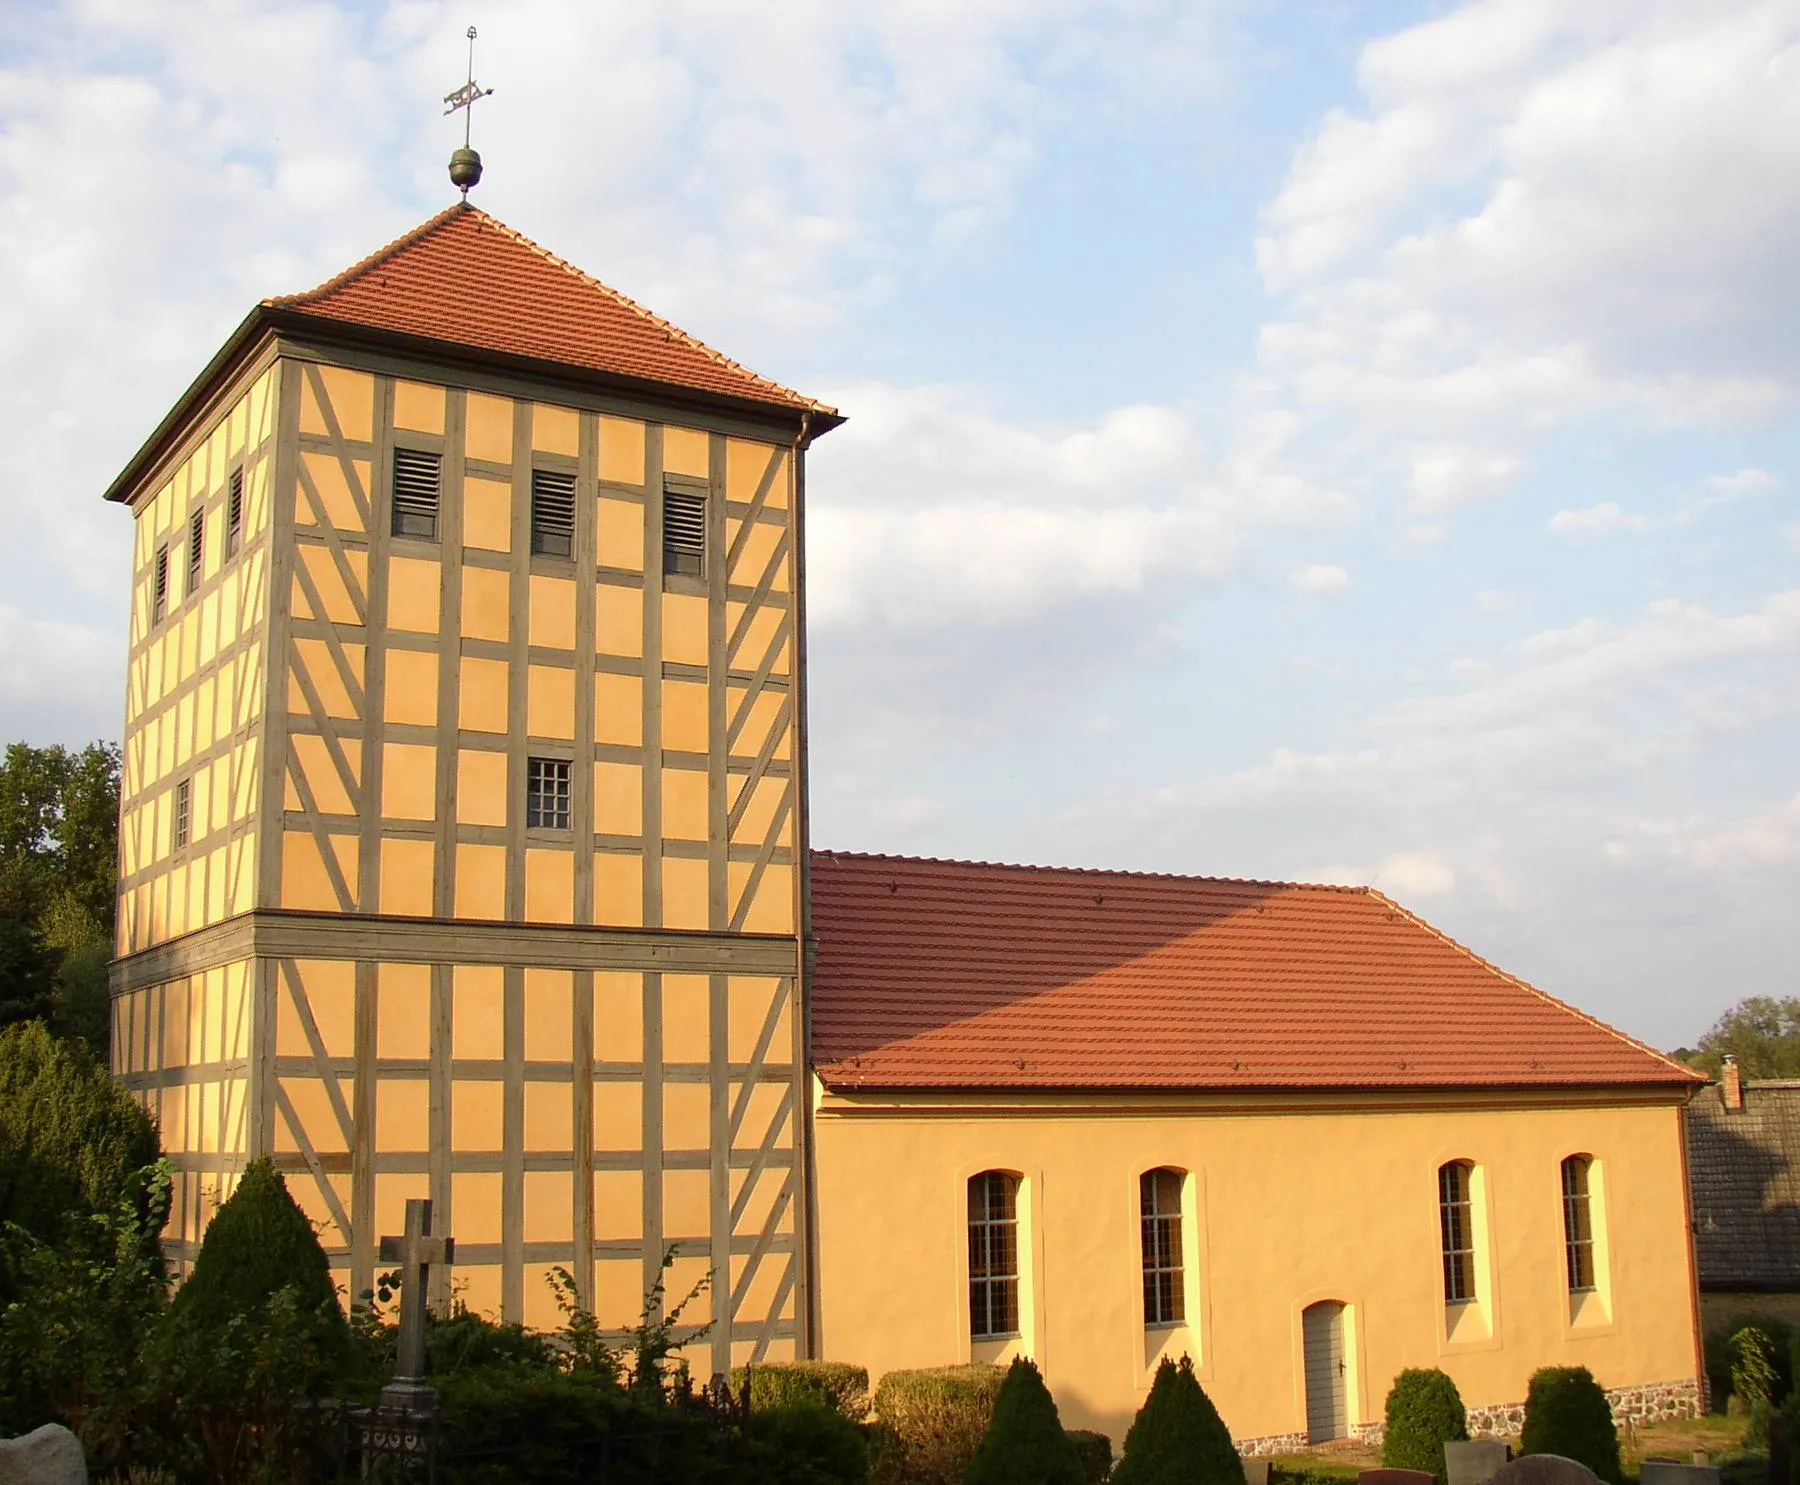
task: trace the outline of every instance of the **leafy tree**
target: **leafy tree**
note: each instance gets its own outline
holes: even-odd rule
[[[1383,1453],[1385,1467],[1423,1471],[1436,1475],[1440,1485],[1445,1485],[1447,1474],[1444,1444],[1468,1439],[1466,1410],[1453,1380],[1441,1370],[1409,1368],[1399,1373],[1386,1399]]]
[[[1056,1405],[1035,1364],[1024,1357],[1013,1360],[996,1396],[990,1424],[964,1474],[965,1485],[1085,1485],[1079,1456],[1062,1428]]]
[[[1520,1454],[1558,1454],[1582,1463],[1610,1485],[1621,1485],[1622,1465],[1617,1432],[1604,1391],[1586,1367],[1549,1367],[1538,1370],[1530,1379],[1520,1445]]]
[[[135,1174],[158,1158],[158,1143],[153,1123],[84,1045],[53,1037],[40,1021],[0,1028],[0,1221],[15,1223],[40,1238],[56,1239],[69,1218],[111,1211],[132,1184]]]
[[[1726,1055],[1734,1056],[1744,1076],[1751,1078],[1800,1078],[1800,997],[1777,998],[1753,995],[1727,1010],[1700,1040],[1699,1048],[1678,1054],[1694,1066],[1716,1077]]]
[[[46,943],[39,920],[37,899],[26,876],[0,862],[0,1027],[36,1020],[45,1020],[54,1013],[61,954]]]
[[[1121,1460],[1111,1478],[1115,1485],[1245,1485],[1244,1467],[1223,1421],[1195,1377],[1191,1358],[1183,1356],[1178,1365],[1166,1358],[1160,1363],[1149,1394],[1126,1435]]]

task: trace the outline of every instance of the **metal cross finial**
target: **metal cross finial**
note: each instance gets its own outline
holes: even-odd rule
[[[465,201],[469,190],[481,177],[480,156],[471,148],[472,109],[475,102],[494,93],[492,88],[482,88],[473,78],[473,48],[477,33],[472,24],[466,33],[469,41],[468,78],[464,85],[444,97],[446,117],[462,109],[465,113],[465,144],[453,154],[449,167],[452,182],[460,188]]]

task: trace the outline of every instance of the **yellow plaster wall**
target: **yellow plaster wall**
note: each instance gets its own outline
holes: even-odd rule
[[[1030,1352],[1044,1370],[1066,1423],[1123,1436],[1161,1354],[1188,1351],[1235,1438],[1259,1438],[1305,1431],[1300,1313],[1308,1303],[1334,1299],[1350,1306],[1350,1425],[1379,1421],[1390,1380],[1405,1366],[1444,1368],[1469,1407],[1522,1401],[1530,1371],[1547,1364],[1587,1365],[1607,1388],[1692,1379],[1695,1364],[1677,1111],[1669,1107],[1443,1108],[1414,1112],[1078,1114],[1037,1109],[1007,1115],[858,1113],[856,1100],[824,1097],[816,1122],[822,1354],[885,1371]],[[966,1179],[988,1168],[1022,1175],[1024,1334],[1019,1343],[973,1347],[968,1333]],[[1176,1334],[1145,1330],[1142,1319],[1138,1175],[1161,1165],[1187,1172],[1188,1326]],[[1478,1323],[1452,1335],[1442,1293],[1436,1170],[1451,1159],[1473,1160],[1481,1176],[1486,1302]],[[1599,1312],[1573,1316],[1565,1286],[1559,1164],[1569,1153],[1591,1154],[1605,1186],[1595,1212],[1606,1239]]]

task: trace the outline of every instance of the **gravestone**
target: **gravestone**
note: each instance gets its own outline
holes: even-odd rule
[[[1269,1485],[1271,1465],[1270,1458],[1266,1457],[1244,1458],[1242,1463],[1247,1485]]]
[[[1720,1470],[1717,1466],[1684,1464],[1677,1461],[1653,1458],[1644,1460],[1640,1467],[1640,1485],[1720,1485]]]
[[[1444,1445],[1447,1485],[1488,1485],[1498,1470],[1511,1459],[1511,1448],[1505,1441],[1496,1438],[1448,1442]]]
[[[1362,1470],[1358,1476],[1359,1485],[1436,1485],[1436,1477],[1432,1472],[1400,1468],[1379,1467]]]
[[[46,1424],[23,1436],[0,1441],[0,1485],[87,1485],[88,1475],[82,1445],[71,1431],[59,1424]]]
[[[1599,1485],[1599,1478],[1594,1472],[1579,1462],[1556,1454],[1533,1454],[1519,1457],[1501,1466],[1491,1478],[1490,1485]]]
[[[427,1413],[435,1410],[436,1392],[426,1383],[425,1322],[425,1298],[430,1265],[454,1262],[454,1239],[431,1235],[431,1202],[427,1199],[407,1199],[404,1235],[381,1237],[379,1251],[382,1262],[398,1262],[401,1267],[401,1306],[394,1380],[381,1390],[381,1408],[407,1413]]]

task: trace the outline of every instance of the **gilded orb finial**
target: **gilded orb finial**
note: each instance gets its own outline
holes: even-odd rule
[[[468,77],[464,85],[444,97],[446,116],[460,110],[465,112],[465,143],[453,152],[449,164],[449,174],[453,185],[459,188],[465,200],[471,187],[478,183],[482,174],[482,163],[479,155],[471,146],[472,108],[476,101],[493,93],[493,88],[482,89],[473,78],[473,48],[477,33],[472,24],[466,34],[469,41]]]

